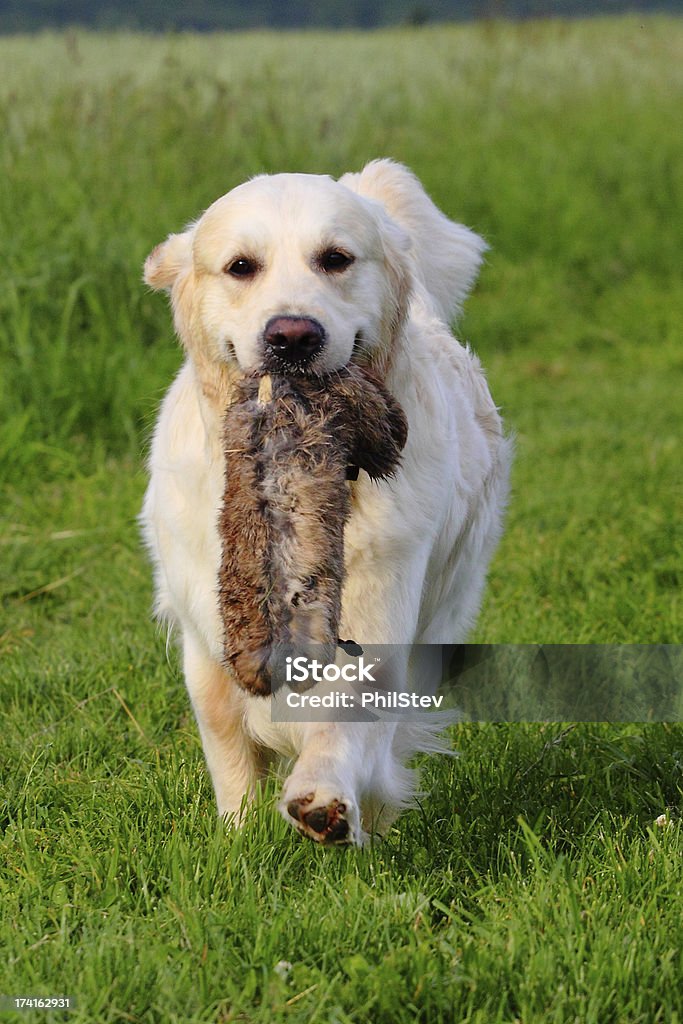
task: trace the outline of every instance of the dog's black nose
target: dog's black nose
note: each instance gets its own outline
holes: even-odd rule
[[[325,336],[323,326],[314,319],[289,316],[277,316],[270,319],[265,328],[264,337],[267,352],[290,364],[300,364],[310,361],[323,347]]]

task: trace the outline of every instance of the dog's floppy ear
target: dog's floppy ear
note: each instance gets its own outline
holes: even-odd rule
[[[155,290],[170,290],[179,273],[190,264],[192,252],[192,228],[182,233],[170,235],[166,240],[155,247],[145,261],[143,275],[145,283]]]
[[[380,203],[388,213],[408,234],[416,273],[437,305],[438,313],[448,321],[458,313],[476,278],[487,246],[483,239],[462,225],[451,221],[434,204],[415,175],[407,168],[388,159],[371,161],[360,173],[344,175],[339,181],[348,188]]]

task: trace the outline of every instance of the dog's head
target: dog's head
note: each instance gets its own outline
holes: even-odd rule
[[[245,372],[268,369],[294,373],[324,373],[344,366],[351,360],[379,363],[386,357],[406,315],[411,280],[407,260],[408,236],[379,203],[325,176],[293,174],[256,177],[220,198],[184,233],[173,235],[154,249],[146,261],[144,275],[147,285],[170,292],[177,332],[191,357],[200,365],[223,364]]]

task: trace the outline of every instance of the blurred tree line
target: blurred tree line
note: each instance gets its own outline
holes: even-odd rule
[[[9,33],[76,27],[98,29],[185,30],[201,31],[264,28],[372,28],[395,24],[418,25],[434,22],[491,18],[569,17],[636,11],[642,12],[659,10],[682,12],[683,0],[530,0],[248,0],[92,0],[0,0],[0,32]]]

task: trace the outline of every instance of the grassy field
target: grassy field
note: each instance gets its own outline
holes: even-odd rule
[[[1,840],[0,853],[0,993],[75,996],[74,1021],[501,1022],[683,1022],[683,835],[683,731],[679,725],[465,725],[454,731],[461,758],[424,766],[431,797],[401,819],[386,841],[362,852],[320,849],[300,841],[273,813],[276,780],[270,780],[243,833],[229,834],[219,827],[176,657],[150,623],[151,583],[134,524],[144,486],[143,455],[158,401],[180,361],[163,301],[140,285],[140,266],[150,247],[254,172],[290,169],[338,174],[382,154],[411,164],[443,209],[488,237],[492,252],[458,331],[479,353],[518,447],[509,517],[475,638],[490,643],[675,643],[681,641],[681,344],[680,212],[683,189],[683,21],[635,18],[571,23],[494,24],[373,34],[209,37],[49,36],[0,40],[0,257],[0,559]]]

